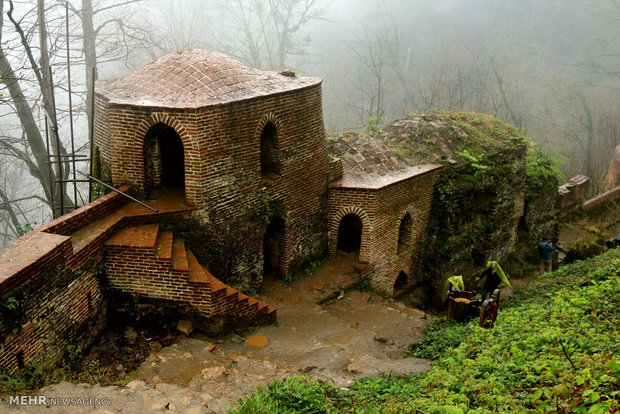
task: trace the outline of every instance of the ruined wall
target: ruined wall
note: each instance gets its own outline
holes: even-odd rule
[[[79,349],[88,347],[105,326],[106,302],[102,280],[105,270],[99,263],[103,256],[103,241],[94,240],[86,248],[75,251],[70,235],[84,226],[106,215],[126,202],[119,194],[113,193],[104,196],[97,200],[28,233],[0,252],[0,366],[12,370],[31,364],[53,364],[62,358],[68,346],[75,346]]]
[[[376,270],[371,279],[371,286],[376,290],[392,296],[395,281],[401,271],[407,275],[408,285],[412,286],[421,280],[421,275],[414,273],[414,264],[418,261],[417,253],[420,241],[426,233],[435,183],[440,174],[441,170],[435,170],[422,175],[416,176],[404,182],[397,183],[380,190],[378,194],[378,211],[375,230],[372,240],[376,254]],[[411,228],[408,242],[399,248],[398,241],[401,221],[408,212],[412,220]]]

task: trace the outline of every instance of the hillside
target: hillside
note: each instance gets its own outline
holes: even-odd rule
[[[432,370],[425,374],[401,378],[388,377],[363,379],[346,390],[298,376],[275,381],[239,403],[233,412],[238,413],[268,412],[273,413],[305,412],[322,413],[362,412],[367,413],[416,412],[432,413],[545,412],[582,412],[599,413],[616,412],[620,406],[620,345],[617,341],[620,332],[620,250],[616,249],[595,258],[564,267],[533,284],[519,289],[511,299],[502,304],[494,330],[478,328],[475,321],[465,325],[449,324],[441,320],[427,331],[427,338],[411,347],[413,355],[436,357]],[[591,281],[587,286],[581,286],[583,281]]]

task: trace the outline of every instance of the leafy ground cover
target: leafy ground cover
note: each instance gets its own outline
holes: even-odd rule
[[[502,306],[494,330],[485,330],[477,327],[473,321],[466,325],[451,324],[441,319],[429,329],[427,339],[413,345],[410,351],[412,355],[436,358],[433,369],[425,374],[402,378],[371,378],[360,380],[349,389],[343,389],[301,377],[286,378],[271,383],[239,402],[233,413],[457,413],[522,412],[599,413],[618,412],[620,404],[620,343],[619,339],[620,313],[620,248],[591,259],[564,267],[540,279],[538,283],[523,287]]]

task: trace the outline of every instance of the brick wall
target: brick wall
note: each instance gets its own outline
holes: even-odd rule
[[[226,272],[239,288],[259,284],[262,279],[263,237],[270,217],[281,217],[285,223],[281,253],[280,273],[284,275],[306,262],[326,254],[327,160],[320,83],[295,90],[196,109],[171,109],[109,104],[100,96],[98,102],[107,108],[96,115],[100,123],[109,122],[110,139],[109,150],[100,149],[102,154],[109,153],[113,184],[130,183],[143,190],[146,181],[143,148],[144,138],[150,127],[160,122],[173,127],[182,139],[185,157],[185,191],[188,204],[201,207],[198,215],[216,239],[213,256],[217,258],[213,266]],[[260,156],[260,139],[263,129],[270,122],[277,129],[272,153],[278,164],[277,173],[266,177],[261,175]],[[97,128],[96,145],[108,145],[105,128]],[[216,244],[224,234],[231,242]]]
[[[128,201],[125,197],[115,192],[113,192],[103,196],[92,202],[58,218],[38,228],[36,230],[51,233],[65,235],[70,235],[85,225],[107,215]],[[128,186],[121,186],[119,190],[131,194],[131,188]]]
[[[363,189],[336,187],[330,189],[329,200],[329,251],[331,255],[336,255],[339,222],[346,214],[354,213],[362,220],[362,238],[359,262],[368,264],[362,274],[369,276],[372,288],[387,295],[392,295],[395,281],[402,270],[408,275],[408,284],[417,279],[412,273],[415,256],[419,242],[426,229],[435,183],[441,170],[436,169],[378,189]],[[401,221],[407,213],[411,218],[411,227],[404,230],[407,237],[406,243],[398,244]]]
[[[76,346],[78,350],[87,347],[105,326],[106,304],[100,280],[96,275],[96,267],[91,263],[75,271],[65,264],[71,253],[71,242],[67,240],[56,248],[46,257],[38,261],[21,284],[0,297],[1,303],[5,303],[11,298],[19,300],[26,297],[21,318],[22,322],[15,327],[11,313],[4,311],[0,321],[0,366],[13,370],[20,368],[20,364],[28,365],[35,364],[52,365],[62,357],[69,345]]]
[[[69,344],[80,348],[87,347],[105,326],[105,298],[97,274],[97,264],[103,256],[103,240],[95,241],[79,252],[74,252],[70,234],[84,226],[110,213],[126,202],[118,193],[111,193],[97,200],[28,233],[0,252],[0,304],[7,304],[12,301],[26,299],[19,315],[3,309],[0,318],[0,365],[10,370],[18,368],[18,359],[26,365],[36,363],[53,364],[61,358]]]
[[[174,303],[176,308],[183,308],[187,316],[206,317],[223,316],[253,324],[274,322],[277,315],[275,309],[244,294],[222,283],[201,267],[189,251],[187,251],[188,266],[175,266],[175,251],[172,257],[158,257],[153,246],[128,246],[111,242],[106,247],[107,278],[113,285],[115,289],[142,297]]]

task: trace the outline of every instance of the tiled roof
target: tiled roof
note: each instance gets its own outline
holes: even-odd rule
[[[251,68],[225,54],[198,49],[193,49],[167,55],[152,63],[114,80],[98,81],[96,86],[97,92],[108,98],[112,102],[140,106],[158,106],[184,108],[192,108],[262,96],[301,88],[321,82],[320,78],[291,76],[282,75],[276,72],[264,71]]]
[[[356,133],[348,133],[328,139],[328,146],[330,153],[344,161],[343,178],[330,185],[334,187],[378,189],[437,168],[436,164],[427,164],[415,166],[409,166],[398,158],[385,144],[369,136]]]

